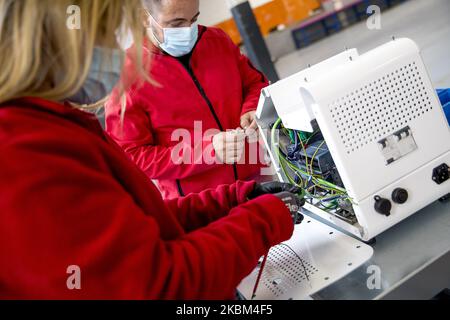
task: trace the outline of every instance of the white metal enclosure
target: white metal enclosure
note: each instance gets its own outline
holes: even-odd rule
[[[358,223],[352,225],[310,204],[304,207],[364,240],[369,240],[424,207],[450,192],[450,180],[439,184],[433,180],[433,170],[443,164],[450,165],[450,129],[416,44],[410,39],[397,39],[360,56],[355,49],[347,51],[320,64],[281,81],[263,90],[257,114],[261,129],[266,129],[279,116],[286,128],[312,132],[314,124],[320,128],[347,191],[354,203],[353,207]],[[375,210],[375,203],[380,199],[390,201],[392,208],[389,215],[383,215]],[[408,193],[408,200],[401,205],[392,200],[392,194],[398,187]],[[270,140],[264,137],[269,149]],[[272,159],[277,163],[276,158],[272,153]],[[280,173],[280,179],[285,179]]]

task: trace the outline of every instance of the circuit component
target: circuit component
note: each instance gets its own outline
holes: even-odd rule
[[[386,161],[386,165],[389,165],[402,158],[410,153],[414,151],[418,148],[413,135],[412,131],[409,126],[408,126],[381,140],[378,142],[382,153]]]
[[[287,158],[300,168],[307,172],[310,171],[320,176],[326,180],[343,188],[343,184],[333,159],[326,143],[325,142],[321,133],[317,132],[316,134],[307,138],[307,144],[302,146],[301,144],[297,143],[286,146]]]
[[[450,177],[450,169],[448,165],[447,164],[443,164],[433,170],[433,175],[432,179],[439,185],[447,181]]]
[[[272,133],[271,137],[272,145],[276,149],[282,172],[287,180],[305,190],[305,198],[307,202],[349,223],[353,224],[357,223],[357,221],[353,207],[353,203],[349,197],[344,187],[340,176],[328,147],[321,132],[318,130],[312,134],[310,133],[283,128],[280,119],[272,127]]]
[[[335,167],[334,162],[330,153],[327,145],[322,141],[317,141],[306,148],[306,152],[298,151],[295,154],[295,158],[303,164],[305,165],[308,161],[311,167],[312,165],[313,170],[321,174],[325,174],[331,171]]]
[[[340,175],[336,167],[334,167],[330,170],[329,174],[329,178],[328,179],[337,186],[344,188],[344,184],[343,183]]]

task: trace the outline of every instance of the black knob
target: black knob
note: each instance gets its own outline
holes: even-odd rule
[[[390,216],[392,207],[391,201],[387,199],[377,196],[373,199],[375,199],[375,209],[377,212],[386,216]]]
[[[401,188],[398,188],[394,190],[392,194],[392,199],[395,203],[399,204],[403,204],[407,202],[409,196],[407,191],[406,190]]]

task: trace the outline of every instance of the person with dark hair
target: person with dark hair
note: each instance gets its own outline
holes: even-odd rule
[[[266,77],[257,69],[224,32],[219,29],[198,25],[199,14],[199,0],[145,0],[144,23],[147,29],[148,40],[144,45],[144,51],[153,56],[153,62],[147,71],[157,84],[136,85],[126,92],[127,116],[122,123],[122,103],[117,101],[115,92],[106,106],[106,130],[150,179],[156,180],[164,197],[170,199],[237,181],[258,179],[265,161],[257,140],[255,113],[261,90],[269,84]],[[132,73],[134,68],[129,62],[125,73]],[[185,137],[184,133],[188,133],[190,138],[182,140],[179,135]]]

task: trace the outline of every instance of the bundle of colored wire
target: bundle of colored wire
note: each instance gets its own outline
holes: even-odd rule
[[[281,119],[278,119],[273,126],[271,134],[272,147],[275,151],[282,172],[289,182],[305,190],[306,197],[317,200],[321,206],[328,210],[338,209],[338,200],[351,200],[347,194],[346,190],[328,181],[321,175],[316,173],[313,166],[314,160],[320,149],[325,144],[324,140],[317,148],[310,160],[306,150],[310,141],[318,132],[308,135],[302,132],[298,132],[284,128],[281,124]],[[291,161],[283,151],[276,133],[280,128],[282,133],[287,135],[295,146],[296,149],[300,147],[305,157],[305,168],[303,169]]]

